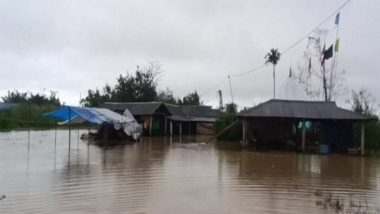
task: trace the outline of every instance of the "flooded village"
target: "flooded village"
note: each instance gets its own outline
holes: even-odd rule
[[[121,1],[93,4],[74,2],[4,3],[4,24],[14,35],[2,29],[0,56],[1,67],[0,92],[0,213],[227,213],[380,213],[380,135],[378,74],[372,61],[379,56],[377,44],[362,42],[372,40],[379,30],[357,21],[360,17],[370,23],[377,14],[373,9],[380,5],[377,1],[366,4],[351,0],[298,2],[277,2],[256,0],[233,3],[205,1],[167,3]],[[358,50],[363,46],[367,52]]]

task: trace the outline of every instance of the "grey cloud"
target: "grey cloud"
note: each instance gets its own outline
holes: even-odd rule
[[[183,96],[187,93],[196,89],[200,93],[206,92],[227,75],[247,71],[263,63],[265,53],[273,47],[283,50],[316,25],[344,1],[276,1],[272,0],[242,1],[136,1],[1,1],[0,38],[0,73],[4,76],[0,80],[0,95],[11,89],[26,89],[37,91],[46,88],[60,91],[60,96],[68,103],[77,104],[79,93],[84,94],[88,88],[102,87],[106,83],[113,84],[118,74],[134,70],[136,65],[154,60],[162,63],[164,72],[159,84],[160,88],[170,87],[177,96]],[[365,86],[380,100],[379,88],[375,76],[379,77],[374,60],[380,56],[378,40],[379,32],[374,23],[378,18],[376,9],[380,3],[373,1],[365,2],[352,1],[342,12],[340,29],[341,49],[339,60],[339,68],[347,70],[347,85],[356,89]],[[258,101],[271,98],[272,94],[271,68],[269,66],[246,76],[232,79],[235,100],[243,106],[251,105]],[[286,91],[288,70],[299,62],[306,44],[306,40],[281,58],[278,69],[278,90]],[[226,101],[230,100],[228,85],[226,81],[221,85],[201,98],[213,105],[217,103],[216,89],[223,89]],[[333,39],[333,20],[324,26],[331,30],[330,35]],[[281,96],[285,98],[293,98],[290,91]]]

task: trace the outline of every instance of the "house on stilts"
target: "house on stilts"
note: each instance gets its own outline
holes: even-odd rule
[[[257,149],[280,150],[295,150],[305,152],[314,152],[315,151],[324,153],[331,152],[347,152],[349,148],[355,148],[354,139],[354,125],[360,125],[360,133],[355,133],[360,136],[359,152],[364,155],[364,138],[365,122],[373,119],[363,114],[354,112],[338,107],[335,102],[306,101],[284,100],[273,99],[256,106],[242,111],[237,115],[242,124],[242,143],[247,144],[253,144]]]

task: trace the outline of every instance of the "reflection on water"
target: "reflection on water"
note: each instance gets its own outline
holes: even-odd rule
[[[196,136],[144,138],[140,143],[117,146],[100,147],[95,145],[89,145],[84,141],[78,140],[76,130],[72,134],[72,142],[69,162],[67,131],[62,130],[57,133],[56,147],[54,131],[31,131],[30,146],[28,150],[27,132],[14,132],[0,133],[0,196],[5,195],[4,199],[0,200],[0,213],[267,213],[318,213],[322,211],[331,212],[318,206],[322,194],[343,197],[355,196],[366,202],[374,213],[380,206],[380,159],[345,155],[332,155],[326,156],[290,153],[263,153],[241,150],[236,143],[206,144],[209,136]]]

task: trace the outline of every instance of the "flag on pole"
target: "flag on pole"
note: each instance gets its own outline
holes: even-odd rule
[[[339,45],[340,41],[338,37],[335,43],[335,50],[334,48],[335,52],[339,52]]]
[[[321,65],[324,65],[324,61],[332,57],[333,55],[333,45],[331,45],[327,50],[323,52],[323,58],[321,63],[323,64]]]
[[[323,54],[326,50],[326,48],[325,43],[322,49],[321,53],[323,56]]]
[[[339,25],[340,16],[340,12],[336,15],[335,20],[335,24],[338,25]]]

